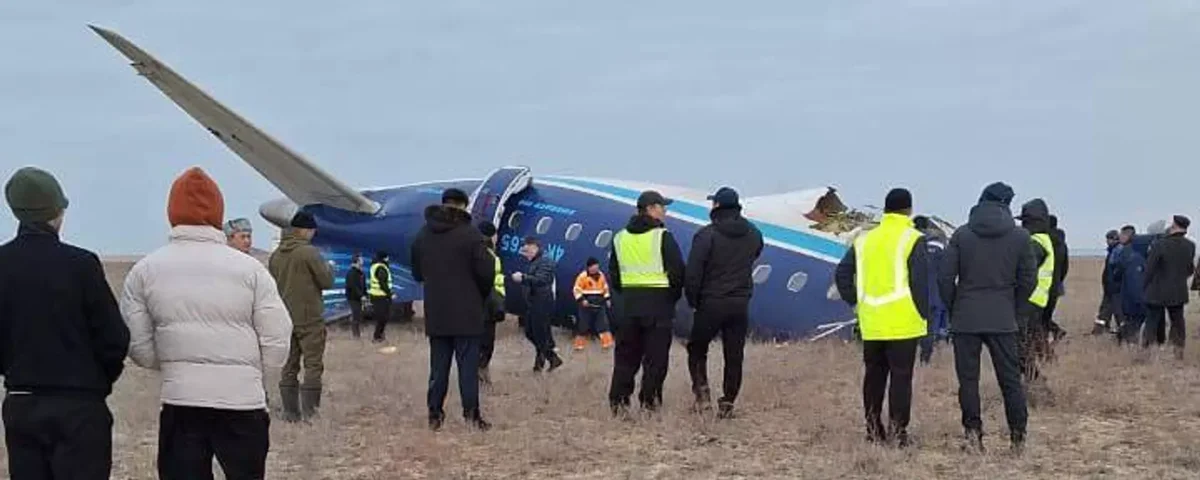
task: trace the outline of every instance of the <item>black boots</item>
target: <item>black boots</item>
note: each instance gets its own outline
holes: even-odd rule
[[[533,371],[536,372],[540,372],[544,370],[548,373],[553,371],[562,366],[564,363],[560,357],[552,351],[547,356],[540,353],[536,356]],[[546,363],[549,363],[549,367],[546,369]]]
[[[300,411],[301,419],[305,421],[311,420],[316,415],[320,405],[322,390],[320,386],[315,387],[304,387],[300,389]]]
[[[964,452],[979,454],[985,453],[985,450],[983,442],[983,433],[981,430],[967,429],[964,434],[964,441],[961,448]]]
[[[1012,454],[1021,455],[1024,453],[1025,447],[1026,436],[1025,432],[1012,432],[1010,435]]]
[[[464,412],[464,418],[470,426],[481,431],[487,431],[491,429],[491,424],[484,420],[479,409],[474,409]]]
[[[281,386],[280,387],[281,402],[283,407],[283,421],[290,423],[296,422],[300,420],[299,386]]]
[[[540,372],[544,370],[546,361],[546,358],[539,352],[536,356],[534,365],[533,370],[535,372]]]
[[[442,428],[444,421],[445,417],[444,412],[437,411],[435,412],[430,412],[428,420],[429,428],[434,432],[438,431]]]
[[[550,352],[548,356],[549,367],[547,369],[547,373],[552,372],[560,367],[564,364],[563,360],[556,354],[554,352]]]
[[[734,418],[734,402],[722,399],[718,401],[718,407],[717,418],[723,420],[730,419]]]

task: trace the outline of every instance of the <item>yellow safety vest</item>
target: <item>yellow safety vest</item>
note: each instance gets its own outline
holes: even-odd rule
[[[502,264],[498,256],[495,252],[489,249],[489,253],[493,254],[495,270],[494,281],[494,290],[501,296],[505,296],[505,280],[502,267]]]
[[[619,266],[620,283],[623,287],[640,288],[667,288],[671,285],[663,264],[662,251],[662,238],[666,228],[658,227],[637,235],[623,229],[615,236],[613,241]]]
[[[373,263],[370,269],[370,274],[368,294],[372,297],[389,297],[391,296],[390,292],[385,292],[382,287],[381,283],[379,282],[376,274],[378,269],[384,269],[390,287],[392,284],[392,275],[387,265],[383,263]]]
[[[1049,296],[1053,281],[1055,262],[1055,256],[1052,242],[1048,234],[1042,233],[1032,235],[1032,239],[1046,252],[1046,256],[1042,263],[1038,266],[1038,274],[1037,285],[1029,299],[1031,303],[1039,307],[1043,308],[1047,306],[1049,300]]]
[[[885,214],[880,225],[856,239],[853,246],[856,259],[856,279],[857,295],[856,310],[860,332],[863,340],[901,340],[927,336],[927,322],[918,311],[909,286],[908,260],[914,246],[921,237],[921,233],[914,229],[912,220],[907,216],[895,214]]]

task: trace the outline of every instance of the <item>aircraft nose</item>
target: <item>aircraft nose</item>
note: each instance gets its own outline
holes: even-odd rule
[[[278,199],[269,201],[261,205],[259,209],[259,213],[264,219],[278,227],[283,228],[289,225],[292,218],[298,209],[298,205],[286,198],[280,198]]]

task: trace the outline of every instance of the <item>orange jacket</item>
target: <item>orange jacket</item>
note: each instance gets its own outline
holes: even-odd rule
[[[587,300],[589,304],[599,307],[604,305],[610,297],[610,292],[605,275],[601,272],[594,278],[585,270],[577,276],[574,287],[574,298],[578,301]]]

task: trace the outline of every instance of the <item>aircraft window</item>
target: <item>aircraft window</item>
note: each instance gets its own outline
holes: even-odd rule
[[[580,235],[582,231],[583,227],[580,223],[576,223],[569,226],[566,231],[565,236],[566,241],[575,241]]]
[[[546,233],[550,230],[552,223],[552,218],[548,217],[542,217],[538,222],[536,226],[536,233],[540,235]]]
[[[612,239],[613,232],[609,230],[602,230],[597,236],[594,243],[596,247],[601,248],[607,248]]]
[[[808,278],[807,273],[800,271],[792,275],[789,279],[787,285],[787,289],[792,292],[799,292],[806,285]]]
[[[752,277],[754,284],[761,284],[765,282],[768,278],[771,272],[772,268],[770,265],[759,265],[753,270]]]
[[[516,211],[509,217],[508,225],[510,229],[517,230],[520,226],[523,215],[522,211]]]

